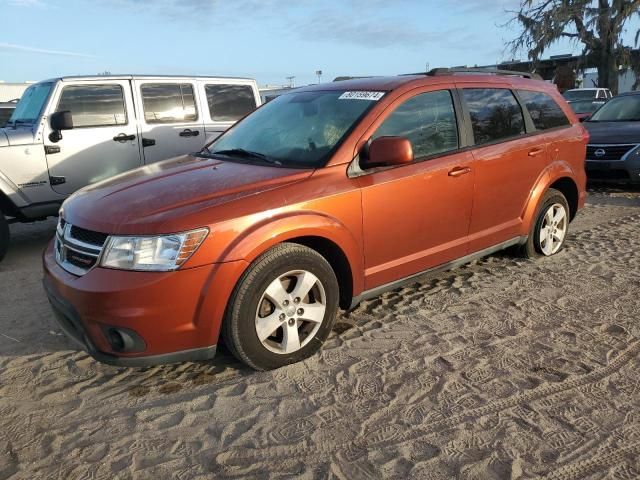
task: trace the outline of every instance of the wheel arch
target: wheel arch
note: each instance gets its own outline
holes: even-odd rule
[[[317,252],[327,260],[334,270],[340,287],[340,308],[348,308],[353,297],[363,290],[363,256],[361,247],[349,228],[337,219],[323,214],[310,212],[299,212],[276,218],[255,226],[241,234],[223,256],[220,261],[244,260],[248,266],[263,253],[277,245],[288,242],[303,245]]]
[[[353,296],[353,273],[348,259],[346,255],[339,245],[325,237],[319,236],[303,236],[289,239],[285,242],[294,243],[305,246],[315,251],[325,258],[335,272],[339,287],[340,308],[345,310],[350,307]]]
[[[548,189],[555,189],[561,192],[565,197],[569,205],[570,212],[570,220],[573,220],[576,214],[578,209],[579,195],[578,188],[574,180],[568,177],[564,176],[559,178],[549,185]]]
[[[579,208],[580,198],[580,193],[571,168],[566,162],[558,162],[551,165],[539,178],[532,190],[527,204],[525,207],[522,218],[522,228],[521,235],[526,236],[528,235],[533,221],[544,197],[545,192],[552,188],[559,190],[566,197],[569,204],[570,212],[570,220],[573,220]]]

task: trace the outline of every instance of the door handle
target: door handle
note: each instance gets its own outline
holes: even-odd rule
[[[156,143],[155,139],[142,138],[142,145],[143,147],[147,147],[154,146]]]
[[[471,172],[471,168],[467,167],[455,167],[455,168],[451,170],[448,172],[448,176],[454,177],[458,177],[467,174]]]
[[[136,136],[132,134],[131,135],[127,135],[123,133],[113,137],[113,140],[117,142],[123,143],[127,141],[130,141],[135,140]]]
[[[543,153],[545,149],[541,148],[534,148],[528,152],[528,156],[533,157],[537,156]]]
[[[183,137],[187,137],[198,136],[200,132],[197,130],[186,129],[179,133],[179,136]]]

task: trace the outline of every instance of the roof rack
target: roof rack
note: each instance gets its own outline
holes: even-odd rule
[[[435,68],[425,73],[409,74],[410,75],[416,75],[439,76],[461,74],[481,74],[496,75],[515,76],[519,76],[524,78],[542,80],[541,76],[535,73],[523,72],[508,70],[481,68],[475,67],[477,68]]]

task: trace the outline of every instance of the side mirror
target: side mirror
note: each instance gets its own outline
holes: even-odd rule
[[[53,113],[50,117],[50,124],[52,131],[49,136],[49,140],[55,143],[61,140],[62,136],[61,131],[64,130],[69,130],[73,129],[73,120],[72,115],[70,111],[62,111]]]
[[[386,136],[388,137],[380,137],[374,140],[370,145],[368,151],[368,157],[362,166],[364,168],[369,168],[381,166],[390,166],[401,165],[411,163],[414,159],[413,151],[410,141],[403,137]]]
[[[579,120],[580,123],[584,122],[588,120],[589,120],[590,116],[585,116],[587,117],[580,117]]]
[[[53,113],[50,117],[50,125],[52,130],[57,131],[68,130],[73,129],[73,120],[72,115],[70,111],[62,111]]]

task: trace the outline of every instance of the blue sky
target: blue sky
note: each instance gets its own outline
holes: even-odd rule
[[[517,7],[519,0],[288,0],[16,0],[0,0],[0,81],[36,80],[70,74],[122,73],[236,75],[256,78],[260,84],[284,84],[286,76],[295,76],[296,85],[316,82],[315,70],[323,70],[323,81],[340,75],[368,75],[393,74],[424,70],[427,61],[431,67],[495,63],[512,57],[504,45],[516,34],[503,26],[510,17],[506,11]],[[579,47],[564,41],[545,54],[580,53]],[[632,43],[637,25],[629,25],[628,44]],[[517,58],[527,58],[522,52]]]

